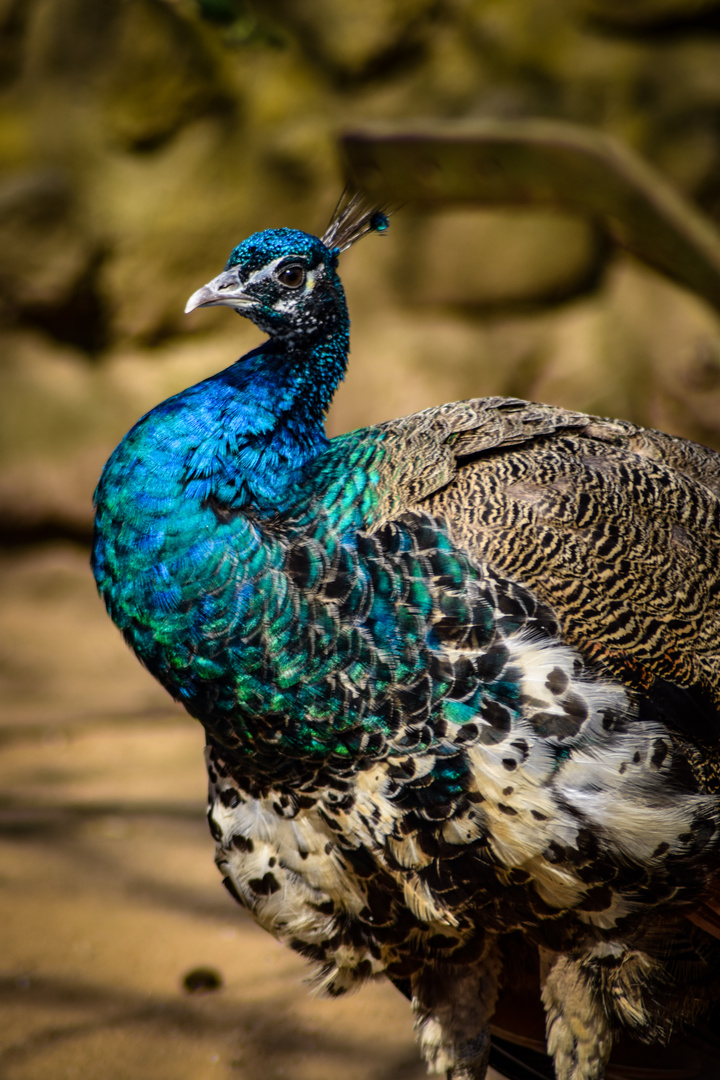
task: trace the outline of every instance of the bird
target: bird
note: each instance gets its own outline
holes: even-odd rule
[[[532,963],[538,967],[547,1045],[558,1080],[602,1080],[612,1048],[622,1034],[659,1046],[705,1013],[720,987],[720,942],[711,925],[720,905],[720,455],[703,446],[630,423],[512,398],[490,397],[447,404],[331,438],[325,432],[326,413],[349,360],[349,315],[338,269],[341,254],[364,236],[386,232],[389,212],[354,194],[343,197],[322,237],[287,227],[257,232],[234,248],[222,273],[191,295],[185,311],[224,305],[258,325],[267,339],[224,370],[164,401],[140,419],[110,456],[96,490],[92,569],[109,614],[141,662],[205,729],[209,824],[226,888],[260,925],[309,961],[316,991],[337,997],[372,979],[388,979],[411,1001],[419,1049],[430,1071],[453,1080],[484,1080],[491,1054],[491,1026],[500,990],[513,987]]]

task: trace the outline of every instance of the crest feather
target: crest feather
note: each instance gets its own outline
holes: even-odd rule
[[[378,207],[368,202],[365,196],[356,192],[351,195],[347,187],[343,192],[333,212],[330,223],[320,239],[325,246],[339,253],[346,250],[369,232],[384,232],[389,226],[387,208]]]

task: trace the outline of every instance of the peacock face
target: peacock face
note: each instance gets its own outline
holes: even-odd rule
[[[185,308],[186,314],[199,307],[224,305],[231,307],[271,335],[315,334],[322,330],[331,311],[344,307],[343,290],[335,270],[336,252],[328,248],[318,238],[296,230],[280,229],[256,233],[234,249],[223,272],[192,295]]]

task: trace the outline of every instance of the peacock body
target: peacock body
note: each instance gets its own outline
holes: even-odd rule
[[[260,232],[235,248],[224,272],[192,296],[187,308],[224,303],[256,322],[270,339],[223,372],[161,403],[134,426],[109,459],[98,487],[93,571],[109,612],[142,662],[206,729],[210,824],[226,886],[266,929],[311,960],[319,988],[335,995],[384,974],[412,999],[421,1048],[429,1066],[455,1080],[482,1080],[487,1068],[490,1025],[501,980],[513,981],[513,956],[539,953],[549,1048],[560,1080],[601,1080],[615,1033],[624,1027],[649,1041],[666,1039],[676,1024],[696,1016],[717,991],[720,945],[689,920],[712,891],[720,838],[718,743],[720,583],[720,457],[701,447],[632,425],[498,397],[452,404],[328,440],[322,421],[347,363],[349,322],[337,265],[339,251],[386,220],[352,202],[321,239],[290,229]]]

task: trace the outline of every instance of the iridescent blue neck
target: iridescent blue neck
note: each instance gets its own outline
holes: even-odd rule
[[[349,322],[344,305],[337,318],[323,319],[322,332],[285,337],[275,336],[220,373],[160,404],[136,425],[116,451],[108,466],[125,468],[132,459],[140,472],[134,472],[141,487],[140,471],[165,476],[167,497],[173,499],[172,493],[203,502],[224,513],[246,509],[263,514],[285,509],[293,502],[305,465],[328,446],[323,419],[347,364]],[[173,472],[176,485],[169,483]]]
[[[198,444],[188,460],[186,493],[212,497],[230,507],[252,506],[256,510],[282,508],[291,498],[305,464],[328,446],[323,421],[337,385],[344,373],[347,359],[347,332],[339,341],[336,334],[307,350],[273,339],[206,383],[203,403],[216,411],[211,438]]]

